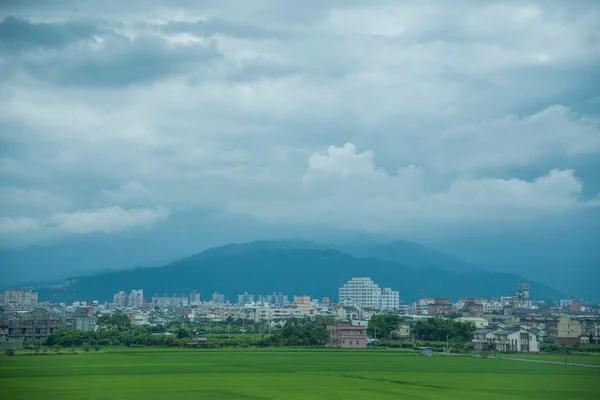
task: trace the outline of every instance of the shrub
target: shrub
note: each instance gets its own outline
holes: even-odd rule
[[[6,349],[5,351],[5,355],[8,356],[13,356],[15,352],[13,349]]]

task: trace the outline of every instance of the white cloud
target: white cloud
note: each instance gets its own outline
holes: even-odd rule
[[[308,161],[309,168],[342,175],[363,174],[371,174],[375,172],[373,161],[373,154],[370,150],[363,153],[357,154],[355,146],[351,143],[347,143],[339,148],[330,145],[327,151],[327,155],[323,155],[316,153],[311,156]]]
[[[0,236],[16,241],[20,235],[31,235],[39,237],[62,235],[101,233],[108,234],[127,230],[151,227],[154,223],[169,218],[169,211],[166,207],[124,209],[118,206],[114,206],[90,211],[79,211],[71,213],[56,213],[47,218],[34,219],[28,218],[0,218]]]

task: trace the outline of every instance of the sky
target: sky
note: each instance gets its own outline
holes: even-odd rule
[[[0,0],[0,241],[4,248],[63,243],[82,237],[158,232],[169,226],[171,241],[191,221],[213,232],[227,220],[228,232],[219,231],[220,241],[237,240],[241,231],[257,236],[293,234],[300,227],[356,232],[422,242],[496,268],[518,269],[529,262],[538,266],[535,273],[548,273],[558,280],[560,267],[590,272],[599,270],[598,250],[600,189],[600,6],[595,0],[545,1],[302,1],[256,0],[251,1],[63,1]]]

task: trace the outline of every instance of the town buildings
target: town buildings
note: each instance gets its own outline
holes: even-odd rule
[[[250,294],[246,291],[242,294],[239,294],[238,297],[238,304],[243,305],[247,303],[251,303],[254,302],[254,295]]]

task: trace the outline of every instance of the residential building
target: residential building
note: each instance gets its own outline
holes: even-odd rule
[[[495,351],[502,352],[539,352],[539,347],[536,335],[520,327],[508,328],[498,330],[493,333],[493,344]]]
[[[143,290],[132,290],[130,294],[127,297],[127,306],[133,308],[141,308],[144,302],[143,295]]]
[[[471,317],[461,317],[456,319],[456,321],[473,323],[472,324],[478,329],[487,327],[489,324],[488,320],[484,319],[485,318]]]
[[[155,295],[152,299],[152,304],[159,307],[164,308],[171,308],[189,304],[188,303],[188,297],[184,295],[180,296],[174,294],[171,296],[167,296],[166,294],[163,296],[159,296]]]
[[[211,296],[213,304],[224,304],[225,302],[225,295],[217,292],[213,292],[212,297]]]
[[[113,296],[113,304],[117,305],[119,307],[125,307],[127,304],[127,296],[124,291],[120,291]]]
[[[386,288],[382,289],[368,277],[354,277],[340,288],[338,292],[340,305],[352,305],[360,307],[372,307],[387,310],[394,310],[398,309],[400,303],[398,291],[394,291],[390,288]]]
[[[7,309],[17,309],[24,310],[33,309],[37,306],[38,302],[38,293],[30,290],[7,290],[3,292],[2,301],[2,306]]]
[[[192,305],[198,305],[201,303],[200,294],[195,290],[194,289],[190,295],[190,302],[188,302]]]
[[[311,301],[310,296],[294,296],[294,305],[295,305],[297,309],[299,309],[301,313],[305,315],[309,315],[311,310]]]
[[[274,292],[272,295],[267,295],[266,297],[266,301],[268,304],[280,306],[284,306],[288,304],[289,304],[288,296],[287,295],[283,295],[281,292],[277,293]]]
[[[85,308],[77,308],[71,315],[67,317],[66,322],[71,329],[83,331],[94,331],[96,328],[97,318]]]
[[[355,326],[349,323],[338,323],[327,327],[329,337],[328,344],[329,347],[351,348],[367,348],[366,326]]]
[[[568,317],[561,317],[557,324],[557,335],[558,343],[563,344],[573,344],[581,342],[581,325],[579,321]]]
[[[238,297],[238,304],[241,305],[254,302],[254,295],[250,294],[246,291],[242,294],[239,294]]]
[[[381,301],[380,308],[383,310],[394,310],[398,309],[400,304],[399,293],[398,291],[394,291],[390,288],[384,288],[381,293]]]
[[[345,285],[338,290],[340,304],[347,305],[380,307],[381,303],[381,288],[368,277],[355,277],[344,284]]]

